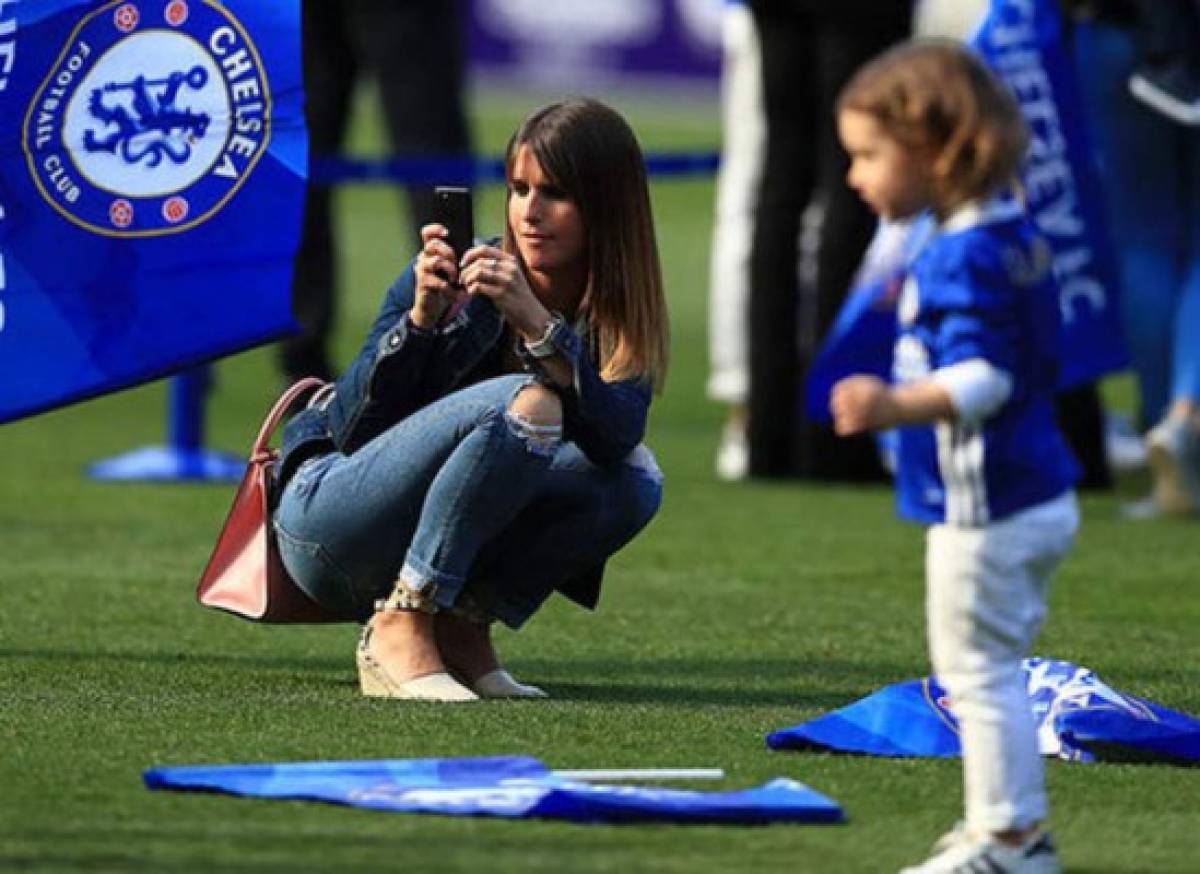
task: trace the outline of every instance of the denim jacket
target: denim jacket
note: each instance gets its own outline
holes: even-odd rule
[[[414,412],[452,392],[500,372],[497,363],[506,332],[503,318],[490,299],[475,295],[452,321],[434,332],[415,327],[408,315],[415,301],[415,270],[412,262],[390,289],[360,352],[338,381],[332,394],[294,416],[285,427],[277,478],[283,484],[304,459],[334,450],[349,454]],[[572,364],[572,385],[559,390],[564,412],[564,439],[573,441],[596,466],[608,466],[622,461],[644,438],[652,387],[641,379],[604,382],[586,344],[574,328],[562,323],[549,338],[561,356]],[[540,375],[541,365],[518,343],[516,348],[527,370]]]

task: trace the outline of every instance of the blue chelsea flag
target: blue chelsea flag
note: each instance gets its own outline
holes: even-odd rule
[[[151,790],[217,792],[242,796],[323,802],[402,813],[497,817],[509,819],[544,819],[593,824],[659,823],[713,825],[765,825],[775,823],[840,823],[846,819],[839,803],[795,780],[778,778],[751,789],[715,792],[623,785],[598,785],[565,778],[548,769],[541,761],[525,756],[498,756],[477,758],[342,761],[157,767],[143,772],[144,784]]]
[[[1200,763],[1200,719],[1111,687],[1091,670],[1069,662],[1042,658],[1027,658],[1022,664],[1030,709],[1038,729],[1039,749],[1043,755],[1081,762],[1158,762],[1194,766]],[[816,749],[890,757],[958,757],[961,753],[958,723],[949,696],[934,676],[887,686],[838,710],[770,734],[766,740],[771,749]]]
[[[1068,390],[1091,383],[1128,365],[1119,312],[1117,269],[1083,105],[1063,33],[1063,24],[1056,0],[993,0],[971,44],[992,71],[1004,82],[1016,100],[1030,129],[1031,143],[1021,171],[1023,196],[1030,216],[1051,247],[1063,324],[1058,388]],[[853,373],[872,373],[885,377],[890,373],[896,295],[887,287],[902,280],[906,261],[901,248],[892,246],[866,276],[855,282],[809,373],[805,403],[808,416],[815,421],[830,421],[829,395],[832,384]]]
[[[279,337],[293,329],[290,304],[292,263],[299,236],[307,162],[300,46],[299,0],[0,0],[0,374],[0,423],[139,383]]]
[[[1074,388],[1126,367],[1127,359],[1119,316],[1117,269],[1102,199],[1102,189],[1072,61],[1064,41],[1062,16],[1056,0],[992,0],[990,11],[971,43],[1014,95],[1030,129],[1031,141],[1021,175],[1028,211],[1053,250],[1053,271],[1060,287],[1060,305],[1063,321],[1063,349],[1059,378],[1060,389]]]

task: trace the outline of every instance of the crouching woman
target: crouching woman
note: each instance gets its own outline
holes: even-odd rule
[[[357,358],[338,381],[319,393],[285,429],[279,501],[273,519],[284,563],[299,585],[320,604],[366,623],[356,654],[362,692],[374,696],[462,701],[485,697],[542,697],[542,690],[516,681],[499,663],[489,632],[494,620],[517,630],[557,591],[588,608],[596,606],[604,563],[643,529],[660,506],[663,476],[643,440],[651,400],[664,378],[668,341],[667,315],[642,154],[630,128],[616,112],[595,100],[569,100],[540,108],[526,119],[511,139],[506,156],[506,218],[503,239],[455,253],[439,224],[422,228],[423,250],[389,291]]]

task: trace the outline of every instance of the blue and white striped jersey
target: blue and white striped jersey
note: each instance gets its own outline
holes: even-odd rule
[[[970,361],[1007,378],[1010,388],[1003,403],[979,420],[961,414],[957,420],[898,429],[897,490],[900,515],[921,522],[977,527],[1056,497],[1072,487],[1080,469],[1057,428],[1054,400],[1059,359],[1061,322],[1058,289],[1052,275],[1051,252],[1014,200],[997,199],[964,207],[933,232],[913,258],[899,305],[899,330],[893,366],[897,384],[937,378],[937,371]]]

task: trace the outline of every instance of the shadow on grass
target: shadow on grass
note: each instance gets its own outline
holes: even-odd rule
[[[117,663],[130,665],[206,667],[210,666],[263,668],[277,670],[306,671],[328,671],[345,670],[348,660],[307,656],[242,655],[225,653],[171,652],[39,650],[27,649],[0,649],[0,659],[73,663]]]
[[[692,658],[623,660],[614,658],[570,661],[516,660],[518,675],[545,686],[555,701],[740,707],[750,705],[826,709],[840,707],[879,687],[879,677],[895,672],[891,667],[851,662],[753,658]],[[340,689],[356,686],[352,663],[345,658],[222,653],[0,649],[0,660],[160,668],[208,674],[212,669],[287,672],[301,685]],[[836,678],[837,688],[830,688],[830,678]]]
[[[295,874],[299,871],[325,874],[376,874],[384,870],[395,870],[396,842],[392,841],[370,852],[370,858],[360,861],[337,859],[336,855],[324,861],[314,861],[310,858],[299,864],[292,858],[263,859],[255,857],[264,853],[258,850],[240,854],[234,860],[231,853],[216,857],[207,853],[179,858],[173,851],[151,856],[136,851],[120,854],[112,851],[91,853],[82,850],[72,855],[60,852],[14,855],[0,854],[0,871],[125,872],[204,872],[220,871],[224,874]],[[496,858],[481,852],[468,862],[459,860],[439,869],[446,872],[478,870]],[[545,863],[527,868],[512,859],[511,850],[506,857],[507,870],[546,871]],[[280,855],[286,855],[290,847],[282,845],[266,849]],[[325,858],[336,852],[336,844],[332,843],[321,851]],[[592,863],[584,871],[600,870]],[[560,854],[565,860],[571,856],[564,849]],[[427,855],[436,859],[436,851],[430,850]]]
[[[840,707],[883,686],[878,678],[895,673],[895,667],[836,660],[817,661],[779,658],[688,658],[626,660],[606,659],[560,661],[524,660],[517,663],[520,675],[545,686],[554,700],[624,703],[661,703],[735,707],[750,705],[798,707],[825,710]],[[560,683],[556,677],[565,675],[573,678]]]
[[[369,858],[362,861],[336,859],[336,849],[345,836],[326,835],[307,848],[308,867],[298,868],[295,854],[297,841],[293,838],[280,837],[265,841],[255,836],[253,849],[242,852],[221,848],[210,851],[203,849],[206,835],[192,830],[160,830],[129,850],[120,850],[105,845],[113,840],[109,829],[105,828],[83,837],[93,848],[79,845],[81,835],[77,832],[64,833],[60,836],[42,830],[33,837],[46,847],[24,853],[0,853],[0,871],[118,871],[122,872],[207,871],[294,874],[299,871],[376,872],[381,870],[381,859],[395,852],[395,839],[355,835],[356,851],[368,854]],[[0,841],[7,837],[0,831]]]
[[[810,695],[784,690],[732,688],[622,684],[618,685],[592,685],[576,683],[549,683],[544,686],[555,701],[626,703],[690,704],[708,706],[742,707],[750,705],[791,707],[834,708],[843,705],[854,697],[848,693]]]

